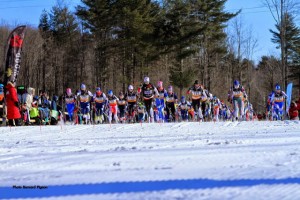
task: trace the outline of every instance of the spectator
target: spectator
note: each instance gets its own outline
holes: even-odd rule
[[[9,126],[19,126],[19,120],[21,117],[19,107],[19,103],[18,99],[17,92],[13,83],[9,82],[8,83],[6,86],[6,96],[5,94],[7,109],[7,118],[9,122]]]

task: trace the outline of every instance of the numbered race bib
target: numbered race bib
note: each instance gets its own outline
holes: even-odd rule
[[[166,102],[171,103],[175,102],[174,101],[174,97],[166,97]]]
[[[89,102],[89,96],[88,95],[84,96],[80,95],[80,102],[84,103]]]
[[[124,100],[119,100],[119,105],[125,105],[126,103],[126,101]]]
[[[243,96],[243,93],[240,91],[233,91],[233,95],[235,98],[239,98]]]
[[[128,96],[127,99],[127,101],[131,103],[136,102],[136,96]]]
[[[200,99],[201,97],[201,93],[203,92],[199,91],[192,91],[192,99]]]
[[[276,97],[274,98],[275,102],[283,102],[284,101],[284,97],[282,96],[278,97]]]
[[[103,97],[95,97],[94,101],[97,103],[103,103],[105,101]]]
[[[73,104],[75,101],[75,99],[73,98],[65,98],[65,103],[68,104]]]

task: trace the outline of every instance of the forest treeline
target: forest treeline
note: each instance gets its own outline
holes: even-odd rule
[[[99,85],[104,92],[111,88],[115,93],[125,91],[129,83],[138,87],[146,75],[150,77],[150,82],[156,84],[159,79],[164,82],[165,87],[171,84],[179,95],[184,95],[196,79],[206,87],[213,94],[226,101],[228,91],[235,79],[239,80],[246,90],[255,110],[263,111],[265,107],[267,96],[274,88],[276,82],[285,86],[287,82],[294,81],[294,98],[298,97],[300,76],[299,64],[300,56],[300,30],[295,23],[294,16],[288,12],[284,13],[285,40],[284,59],[264,54],[256,65],[250,56],[255,50],[255,43],[248,30],[247,35],[242,34],[239,18],[239,11],[234,13],[225,11],[226,0],[165,0],[161,1],[141,0],[82,0],[73,13],[63,2],[58,3],[49,11],[45,10],[41,13],[39,27],[28,26],[25,38],[18,84],[33,87],[39,90],[47,90],[51,94],[62,95],[68,86],[74,90],[79,89],[80,83],[85,83],[88,89],[94,91]],[[4,62],[6,40],[13,27],[3,22],[0,26],[1,58]],[[282,39],[282,23],[274,24],[273,36],[272,41],[280,46]],[[228,33],[227,27],[232,20],[236,24],[233,35]],[[287,74],[283,74],[283,60],[286,65]],[[3,66],[0,71],[3,75]]]

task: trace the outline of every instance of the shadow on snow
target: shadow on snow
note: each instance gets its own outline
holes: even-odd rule
[[[227,187],[248,187],[260,185],[293,184],[300,184],[300,178],[287,178],[285,179],[261,179],[253,180],[249,179],[233,180],[221,180],[199,179],[177,180],[153,181],[124,182],[99,183],[97,184],[80,184],[68,185],[50,186],[46,189],[16,189],[12,187],[0,187],[0,199],[23,198],[33,198],[54,197],[72,195],[106,194],[113,193],[145,192],[160,191],[167,190],[171,190],[208,189]],[[17,185],[22,187],[24,185]]]

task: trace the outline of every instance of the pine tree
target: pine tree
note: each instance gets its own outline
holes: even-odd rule
[[[284,18],[285,20],[285,45],[284,49],[285,61],[287,65],[288,68],[287,73],[287,78],[291,80],[295,80],[295,86],[300,86],[300,28],[295,25],[294,21],[295,21],[294,17],[287,13],[286,14]],[[280,24],[279,24],[275,26],[277,31],[271,30],[270,31],[273,35],[272,42],[279,45],[280,46],[282,38],[281,39],[280,28]]]

